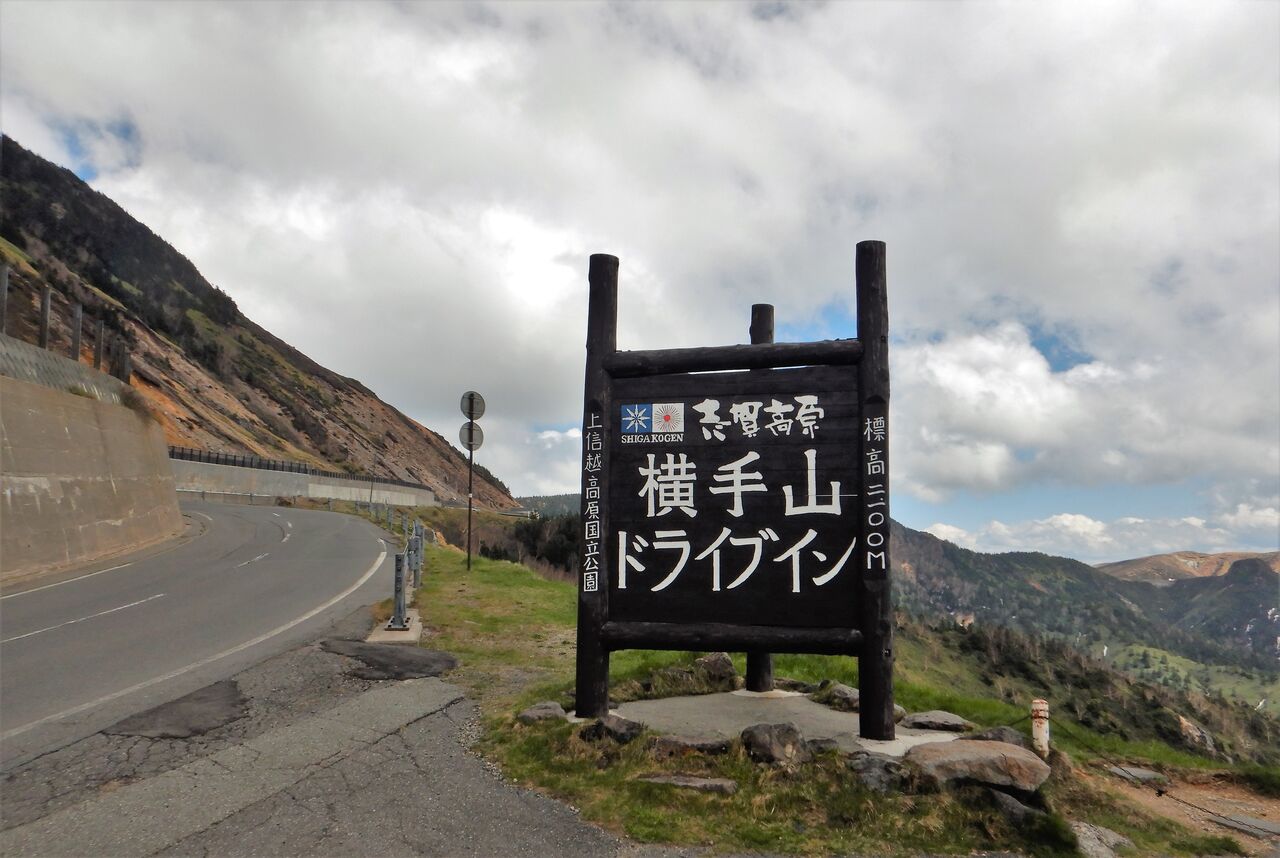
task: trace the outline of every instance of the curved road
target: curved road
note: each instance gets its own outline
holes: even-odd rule
[[[388,534],[356,517],[319,511],[183,502],[193,535],[166,551],[101,564],[64,581],[35,586],[0,597],[0,768],[8,769],[36,755],[96,732],[125,716],[175,698],[294,646],[359,607],[391,595],[394,546],[382,542]]]

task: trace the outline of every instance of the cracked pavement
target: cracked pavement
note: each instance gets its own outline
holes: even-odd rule
[[[235,856],[244,855],[545,855],[621,856],[678,855],[683,851],[632,846],[579,819],[572,808],[504,782],[492,768],[466,749],[477,730],[475,709],[458,688],[438,678],[368,680],[369,664],[339,652],[361,648],[329,643],[302,646],[240,673],[234,679],[141,714],[5,772],[0,783],[0,852],[6,856],[97,855]],[[330,638],[359,638],[369,625],[365,611],[349,616]],[[421,674],[422,655],[417,651],[409,675]]]

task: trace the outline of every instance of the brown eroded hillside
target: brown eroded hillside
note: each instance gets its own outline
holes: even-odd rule
[[[229,296],[207,282],[186,258],[109,199],[73,175],[4,137],[0,165],[0,253],[11,270],[6,334],[35,343],[40,297],[45,284],[53,287],[51,347],[66,355],[71,343],[72,304],[84,305],[81,360],[92,361],[95,319],[106,319],[109,337],[124,337],[133,357],[133,386],[150,401],[173,445],[299,461],[327,470],[386,476],[429,486],[443,503],[466,501],[467,467],[465,456],[436,433],[386,404],[361,383],[328,370],[243,316]],[[476,500],[482,506],[504,510],[518,506],[498,479],[477,467]]]
[[[1097,565],[1097,569],[1119,579],[1129,581],[1143,581],[1160,584],[1191,578],[1213,577],[1225,575],[1233,563],[1239,560],[1254,558],[1263,560],[1273,571],[1280,572],[1280,552],[1259,553],[1233,552],[1210,554],[1187,551],[1183,551]]]

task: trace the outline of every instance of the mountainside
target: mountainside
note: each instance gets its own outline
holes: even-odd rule
[[[1147,581],[1158,585],[1185,579],[1225,575],[1227,571],[1237,560],[1257,558],[1267,563],[1273,571],[1280,572],[1280,552],[1258,553],[1234,552],[1211,554],[1186,551],[1163,554],[1105,564],[1098,564],[1095,568],[1121,580]]]
[[[1239,561],[1240,571],[1216,578],[1190,579],[1161,588],[1146,582],[1123,582],[1079,561],[1036,553],[981,554],[895,523],[891,532],[896,600],[903,608],[925,616],[943,614],[1027,632],[1057,636],[1076,645],[1142,643],[1174,652],[1199,662],[1237,665],[1275,672],[1280,619],[1275,597],[1280,590],[1280,577],[1258,558]]]
[[[466,502],[467,458],[441,437],[384,402],[359,382],[328,370],[246,318],[229,296],[207,282],[191,262],[108,198],[92,189],[71,172],[40,158],[4,136],[0,158],[0,251],[10,267],[9,318],[4,332],[34,343],[40,292],[46,284],[53,287],[53,347],[65,354],[70,346],[71,304],[85,305],[82,360],[92,359],[94,318],[105,319],[109,332],[128,341],[133,358],[133,384],[152,406],[173,445],[301,461],[324,469],[385,476],[428,485],[442,502]],[[476,501],[499,510],[518,506],[500,481],[477,465]]]
[[[1277,654],[1277,640],[1280,635],[1280,575],[1260,556],[1234,561],[1224,576],[1186,579],[1161,587],[1141,582],[1124,582],[1121,589],[1149,615],[1193,633],[1274,658]]]

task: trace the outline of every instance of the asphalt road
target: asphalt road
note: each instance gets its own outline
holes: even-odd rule
[[[319,511],[188,502],[181,505],[191,524],[188,538],[166,550],[81,571],[76,577],[5,594],[0,600],[0,770],[93,733],[126,716],[190,692],[312,638],[357,607],[390,595],[394,550],[382,541],[386,533],[355,517]]]

